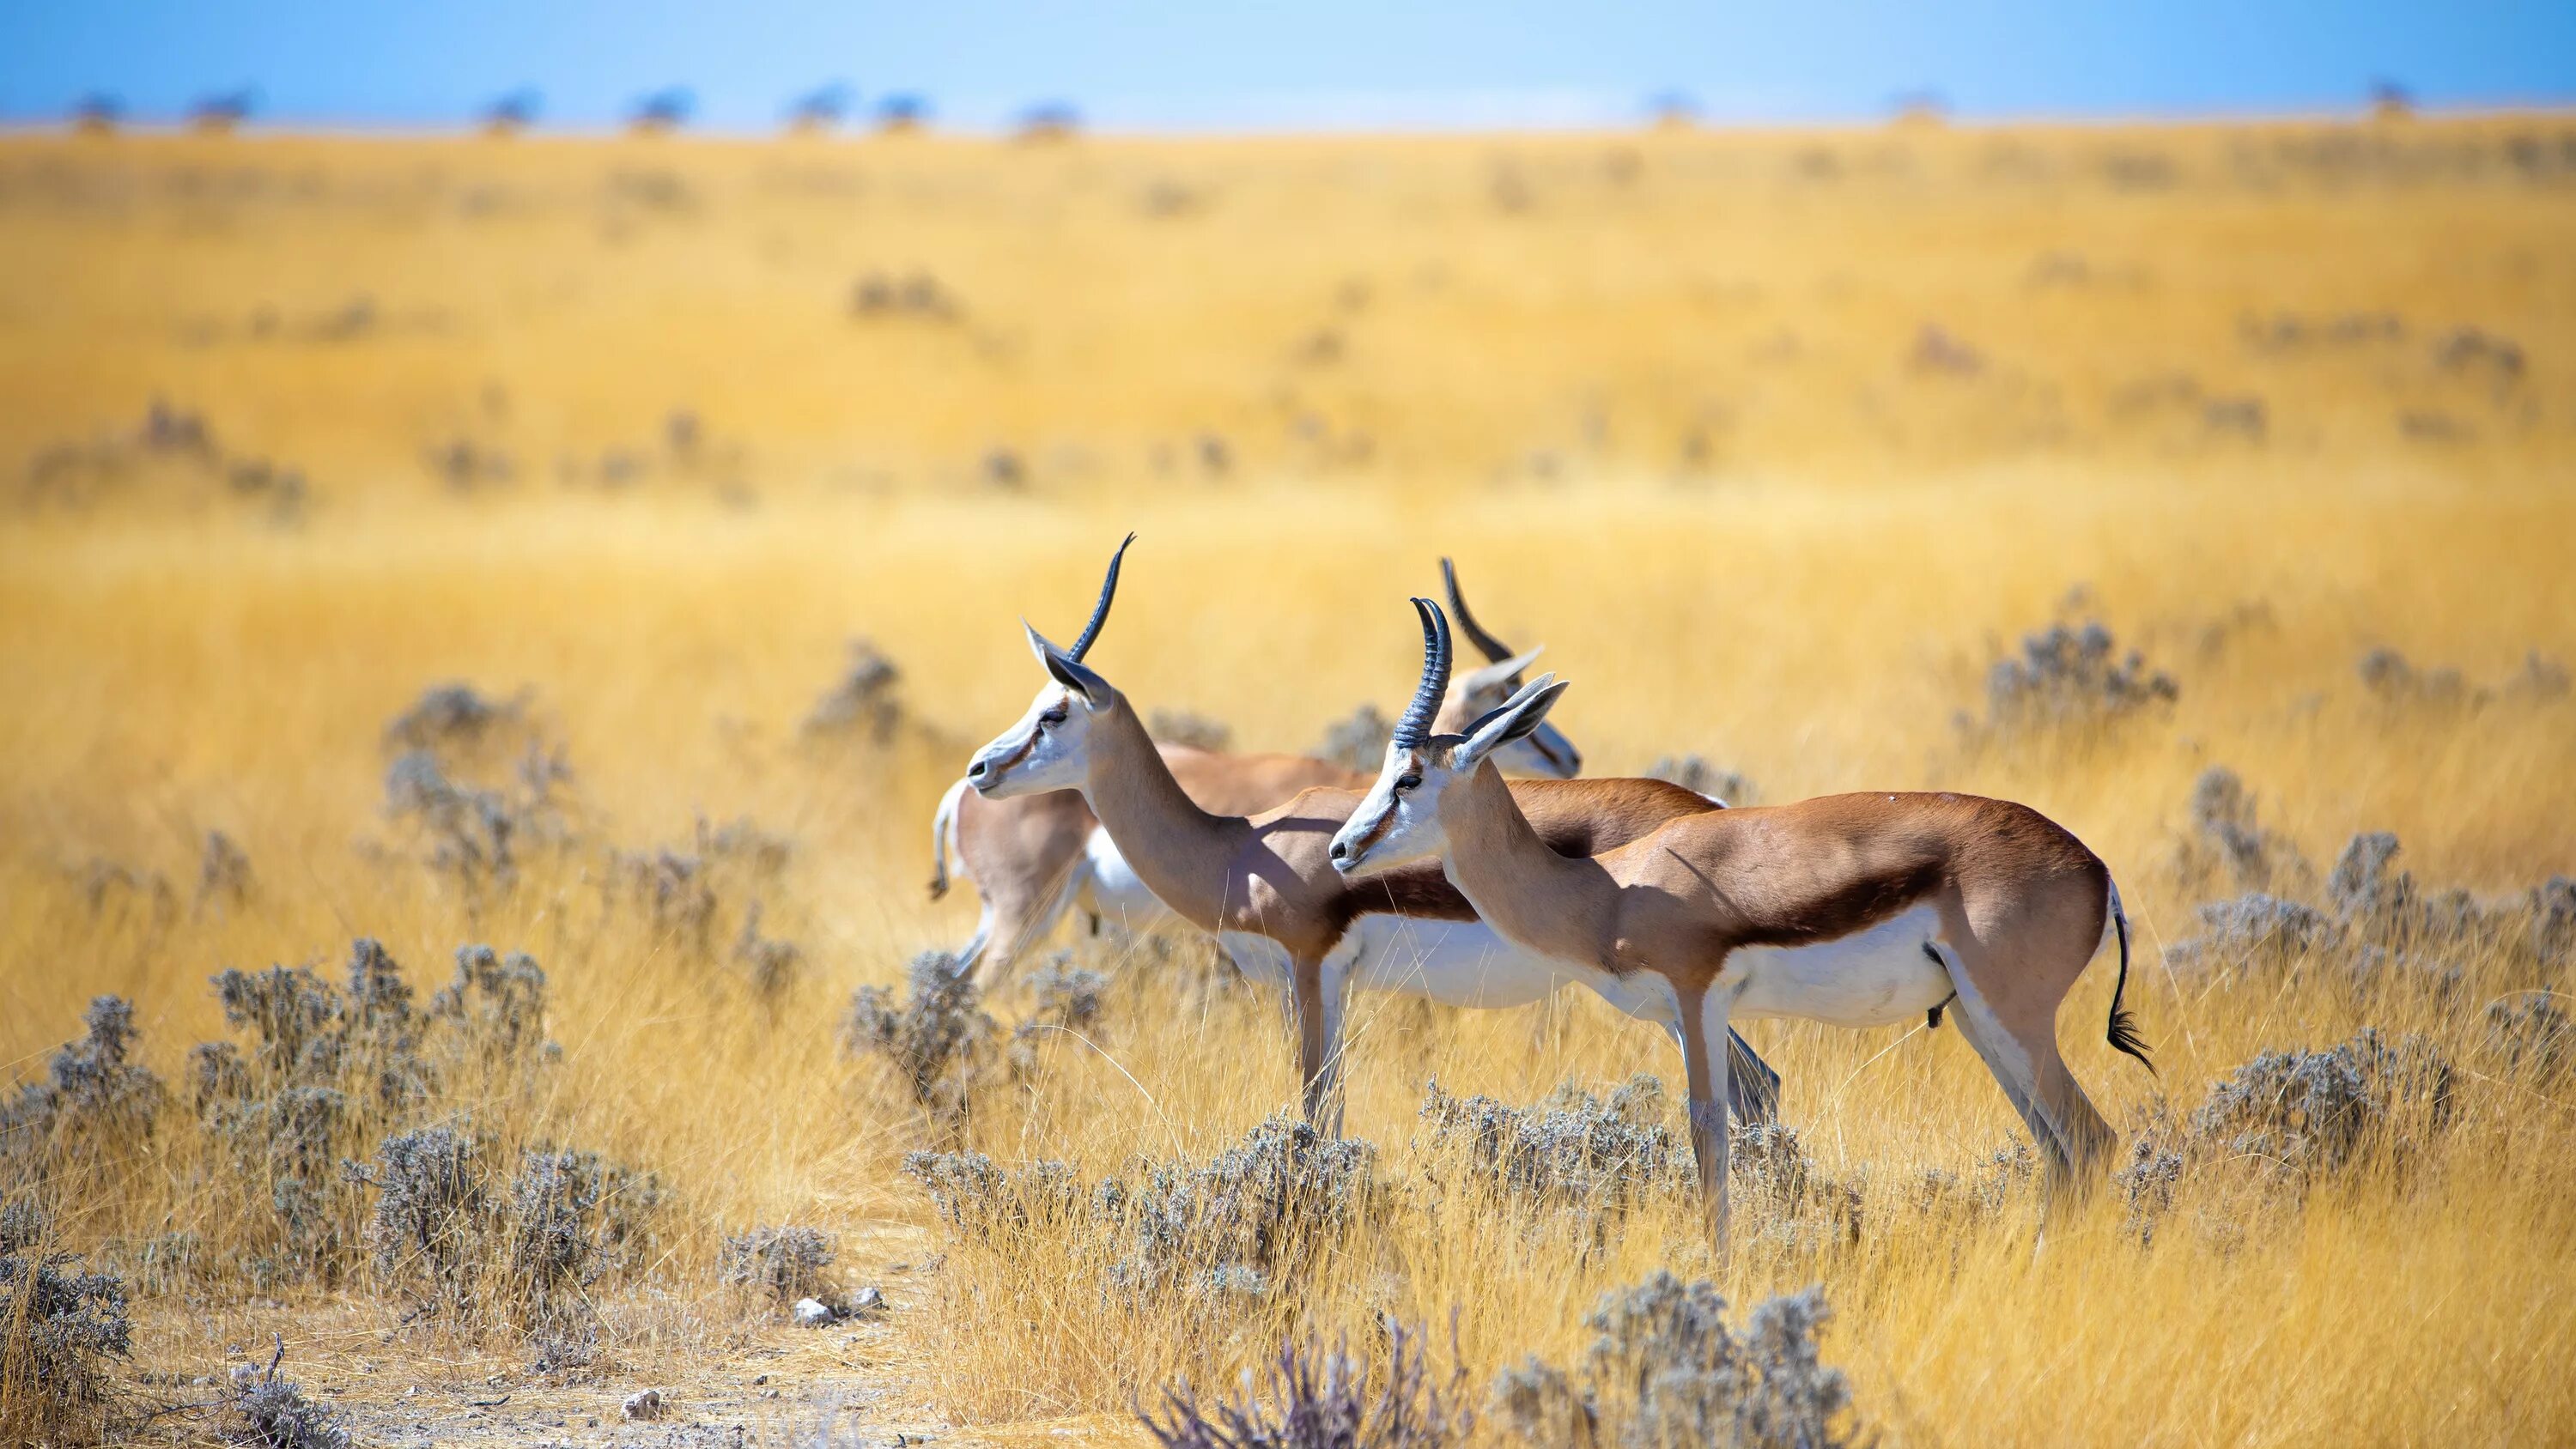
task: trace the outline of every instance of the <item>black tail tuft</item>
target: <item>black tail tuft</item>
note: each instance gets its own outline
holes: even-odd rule
[[[2106,1038],[2114,1048],[2137,1059],[2154,1075],[2161,1076],[2150,1058],[2147,1046],[2139,1032],[2132,1013],[2122,1005],[2130,959],[2128,924],[2120,907],[2115,887],[2110,890],[2109,905],[2120,952],[2119,969]]]

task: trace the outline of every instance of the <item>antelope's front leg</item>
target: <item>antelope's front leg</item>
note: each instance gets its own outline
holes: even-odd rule
[[[1298,1031],[1303,1113],[1308,1124],[1330,1137],[1339,1135],[1339,1113],[1334,1091],[1338,1051],[1338,1010],[1329,973],[1322,958],[1299,957],[1292,962],[1292,990]]]
[[[1727,1099],[1729,1071],[1727,997],[1712,990],[1704,995],[1686,992],[1681,998],[1681,1036],[1686,1059],[1687,1108],[1703,1203],[1709,1220],[1713,1246],[1721,1259],[1726,1253],[1729,1220]]]

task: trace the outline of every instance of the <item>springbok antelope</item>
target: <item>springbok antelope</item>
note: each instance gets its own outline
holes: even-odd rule
[[[970,791],[963,777],[945,791],[931,825],[935,869],[928,890],[935,901],[949,889],[948,857],[951,849],[982,900],[976,931],[956,954],[958,968],[999,984],[1024,952],[1050,936],[1069,909],[1081,904],[1095,923],[1105,918],[1134,931],[1160,924],[1170,914],[1130,869],[1077,790],[991,799]],[[1247,815],[1282,804],[1307,787],[1329,786],[1358,792],[1374,777],[1338,763],[1294,755],[1221,753],[1165,742],[1157,745],[1182,788],[1201,809],[1220,815]],[[1437,729],[1457,730],[1510,698],[1539,649],[1519,654],[1475,622],[1462,597],[1451,560],[1440,562],[1450,607],[1489,663],[1455,678],[1433,723]],[[1561,779],[1580,774],[1580,754],[1554,726],[1544,726],[1496,755],[1505,772]],[[1099,634],[1126,545],[1122,544],[1094,615],[1066,653],[1080,662]]]
[[[2054,1020],[2070,988],[2106,943],[2117,940],[2121,964],[2107,1031],[2111,1045],[2153,1067],[2122,1000],[2128,964],[2127,923],[2107,866],[2066,830],[2021,804],[1950,794],[1854,794],[1681,816],[1589,859],[1571,859],[1551,848],[1522,801],[1486,765],[1515,734],[1537,727],[1567,686],[1545,675],[1459,736],[1432,735],[1423,701],[1438,698],[1449,674],[1449,629],[1437,606],[1418,598],[1427,656],[1414,707],[1390,743],[1380,776],[1329,847],[1334,864],[1351,880],[1400,877],[1432,856],[1484,920],[1525,949],[1552,959],[1631,1015],[1672,1025],[1685,1053],[1689,1114],[1701,1186],[1722,1247],[1727,1213],[1726,1058],[1707,1049],[1738,1016],[1801,1017],[1859,1029],[1883,1026],[1956,1003],[1962,1030],[2038,1141],[2057,1185],[2100,1162],[2116,1139],[2059,1057]]]
[[[1338,1131],[1338,1081],[1344,1001],[1352,987],[1410,992],[1460,1006],[1503,1007],[1535,1002],[1561,986],[1567,974],[1543,956],[1515,948],[1479,921],[1463,896],[1430,866],[1360,882],[1346,881],[1329,860],[1330,841],[1362,798],[1356,789],[1310,788],[1260,815],[1219,814],[1196,804],[1123,695],[1098,673],[1024,624],[1028,645],[1049,677],[1023,718],[976,754],[965,779],[984,799],[1007,800],[1053,791],[1078,791],[1137,879],[1176,915],[1217,937],[1239,969],[1256,981],[1289,988],[1296,1009],[1304,1106],[1309,1119]],[[1548,846],[1583,856],[1611,848],[1676,817],[1718,809],[1715,802],[1667,781],[1530,781],[1508,785]],[[1779,1080],[1740,1039],[1730,1036],[1732,1103],[1744,1121],[1769,1120]],[[1415,698],[1397,729],[1417,736],[1427,731],[1449,687],[1444,673],[1442,690]],[[1119,560],[1114,558],[1081,645],[1095,639],[1114,597]]]

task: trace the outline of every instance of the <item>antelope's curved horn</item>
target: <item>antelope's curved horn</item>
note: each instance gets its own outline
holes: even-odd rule
[[[1452,561],[1444,556],[1440,563],[1451,614],[1455,615],[1457,625],[1491,663],[1513,658],[1514,650],[1485,630],[1473,617],[1461,594]]]
[[[1418,747],[1428,738],[1431,724],[1446,694],[1450,678],[1452,642],[1447,621],[1435,602],[1417,597],[1411,600],[1421,618],[1425,639],[1425,659],[1421,679],[1415,695],[1392,732],[1392,743],[1409,749]]]
[[[1137,535],[1131,531],[1122,542],[1110,563],[1095,607],[1085,627],[1066,653],[1072,660],[1081,661],[1101,631],[1114,599],[1124,554]]]

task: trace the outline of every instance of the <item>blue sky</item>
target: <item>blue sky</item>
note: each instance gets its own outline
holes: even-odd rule
[[[546,124],[593,127],[615,121],[642,93],[677,84],[694,92],[699,125],[739,131],[773,126],[790,96],[832,80],[851,85],[865,107],[892,90],[919,93],[950,123],[991,126],[1039,101],[1067,101],[1095,126],[1134,130],[1576,125],[1634,120],[1651,94],[1678,90],[1719,121],[1809,121],[1878,117],[1898,93],[1936,91],[1962,117],[2079,117],[2352,110],[2373,78],[2392,77],[2433,107],[2576,102],[2576,3],[2146,0],[2114,5],[2013,1],[1779,0],[1766,4],[1413,4],[1334,0],[1264,6],[1100,0],[1087,4],[930,0],[908,5],[782,0],[686,5],[644,0],[455,0],[439,5],[376,0],[0,0],[0,117],[52,118],[93,89],[118,96],[138,119],[167,118],[207,92],[253,86],[261,119],[283,124],[420,127],[454,125],[506,90],[534,88]]]

